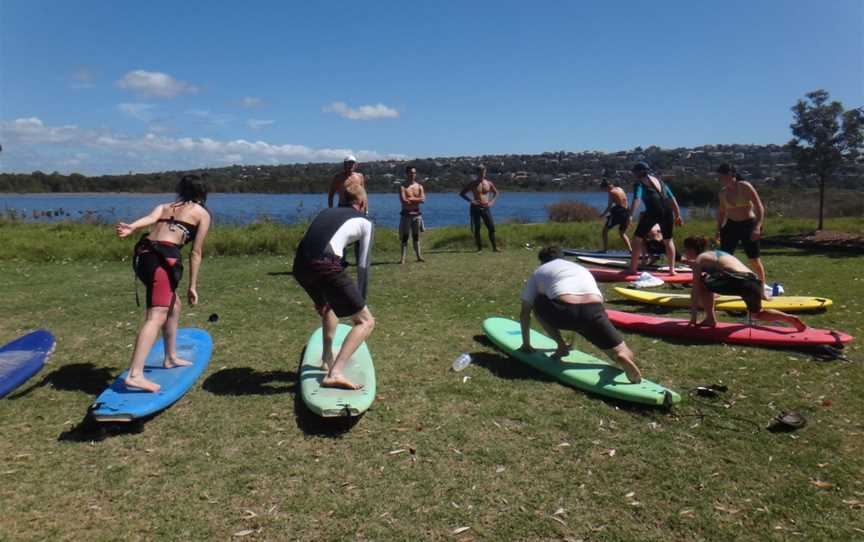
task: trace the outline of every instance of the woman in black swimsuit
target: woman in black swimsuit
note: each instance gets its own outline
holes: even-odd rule
[[[144,362],[161,329],[165,340],[165,358],[163,364],[165,368],[187,366],[191,363],[178,357],[176,350],[176,337],[182,303],[175,293],[183,272],[181,249],[185,244],[193,243],[190,259],[190,280],[187,294],[190,304],[194,306],[198,302],[197,281],[202,257],[203,243],[210,226],[210,214],[204,205],[207,197],[207,187],[199,175],[185,175],[178,184],[176,201],[159,205],[148,215],[130,224],[120,222],[116,227],[116,234],[121,238],[126,238],[139,229],[152,226],[152,230],[141,237],[134,249],[133,267],[137,276],[145,284],[147,305],[146,320],[139,331],[125,383],[129,387],[151,392],[159,392],[160,386],[144,377]]]

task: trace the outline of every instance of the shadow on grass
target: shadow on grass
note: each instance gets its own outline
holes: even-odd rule
[[[112,369],[104,367],[97,367],[91,363],[75,363],[62,366],[44,376],[40,381],[21,391],[9,396],[10,401],[28,395],[33,390],[50,384],[55,389],[65,391],[80,391],[93,396],[97,395],[107,388],[114,379]]]
[[[272,271],[267,273],[268,276],[293,276],[293,272],[291,271]]]
[[[244,396],[249,395],[271,395],[296,392],[297,373],[292,371],[285,371],[281,370],[260,372],[248,367],[239,367],[223,369],[209,376],[202,384],[203,389],[216,395]]]
[[[145,424],[158,415],[159,413],[143,418],[136,419],[130,422],[99,422],[92,418],[89,412],[85,416],[82,421],[72,428],[61,433],[57,438],[58,442],[75,442],[80,443],[101,442],[111,437],[134,434],[138,434],[143,432]]]

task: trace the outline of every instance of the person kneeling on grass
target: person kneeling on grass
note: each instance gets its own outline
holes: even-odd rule
[[[542,263],[529,278],[522,294],[522,305],[520,319],[523,343],[519,350],[528,353],[535,352],[530,343],[530,322],[532,311],[548,334],[559,345],[553,357],[563,357],[569,354],[570,348],[561,336],[560,329],[576,331],[597,347],[605,351],[612,360],[623,369],[632,383],[640,383],[641,373],[633,361],[634,355],[608,318],[602,303],[603,297],[593,276],[583,266],[563,259],[560,247],[547,247],[539,252],[539,259]]]
[[[765,321],[777,321],[787,323],[802,332],[807,327],[800,318],[772,309],[763,309],[762,304],[763,288],[761,279],[751,270],[729,253],[722,250],[707,250],[707,240],[703,237],[688,237],[684,242],[686,260],[691,263],[693,276],[693,291],[691,295],[691,325],[710,327],[717,326],[714,293],[740,296],[744,300],[750,318]],[[700,304],[705,310],[706,318],[697,324]]]
[[[357,184],[346,187],[343,202],[347,205],[324,210],[315,217],[297,248],[293,265],[293,275],[314,302],[316,310],[321,317],[323,330],[323,345],[322,366],[328,373],[322,381],[321,386],[351,389],[361,389],[362,385],[355,384],[344,376],[343,371],[350,358],[371,333],[374,327],[374,319],[365,302],[368,284],[368,275],[373,232],[372,222],[362,212],[366,207],[367,198],[365,190]],[[359,241],[358,262],[358,287],[345,270],[347,263],[344,259],[345,247]],[[334,359],[332,346],[339,318],[351,317],[353,327],[344,339],[340,351]]]
[[[139,229],[153,226],[149,233],[143,235],[134,248],[133,269],[146,288],[146,321],[139,330],[125,382],[127,387],[158,393],[160,385],[144,377],[144,363],[161,329],[164,337],[165,355],[163,366],[167,369],[192,365],[189,361],[179,358],[176,351],[176,340],[181,304],[176,292],[183,272],[181,249],[186,244],[193,243],[190,259],[190,279],[187,295],[190,305],[194,306],[198,301],[197,287],[199,270],[202,260],[204,240],[208,232],[211,221],[210,213],[205,206],[208,191],[205,183],[199,175],[192,174],[183,176],[177,186],[177,201],[156,206],[150,214],[130,224],[118,223],[114,231],[121,238],[126,238]]]

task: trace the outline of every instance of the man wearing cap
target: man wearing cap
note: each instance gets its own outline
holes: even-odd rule
[[[365,190],[366,186],[366,180],[364,174],[355,171],[357,163],[356,157],[352,155],[347,155],[343,162],[343,171],[333,177],[328,192],[328,208],[333,206],[334,195],[338,195],[338,207],[350,207],[351,205],[345,196],[346,190],[352,186],[359,186]],[[368,213],[368,202],[364,200],[361,212]]]
[[[676,253],[673,238],[674,225],[682,226],[683,222],[681,218],[680,208],[670,188],[659,178],[650,174],[650,167],[644,162],[639,162],[633,166],[632,171],[635,180],[633,201],[631,206],[630,215],[632,221],[635,217],[641,202],[644,202],[645,210],[641,215],[634,233],[634,242],[632,246],[630,269],[630,274],[636,274],[644,241],[655,224],[659,224],[666,253],[670,276],[675,274],[675,257]]]

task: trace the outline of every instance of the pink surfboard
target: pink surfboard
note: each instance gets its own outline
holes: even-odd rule
[[[604,268],[587,268],[598,282],[636,282],[639,278],[639,274],[631,274],[626,270],[620,270]],[[651,274],[667,283],[691,283],[693,279],[691,272],[679,272],[674,275],[670,275],[665,272],[655,272]]]
[[[852,336],[841,332],[812,328],[799,332],[790,327],[775,325],[764,325],[749,326],[745,324],[719,322],[715,328],[698,327],[689,325],[689,320],[658,317],[635,313],[607,310],[610,321],[618,328],[655,336],[665,336],[709,342],[771,346],[791,346],[824,345],[838,346],[853,340]]]

